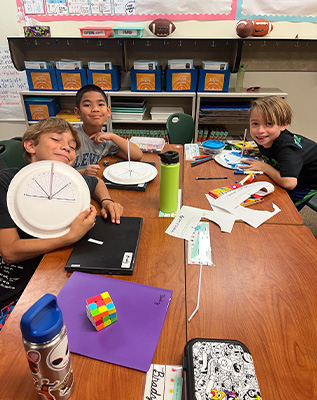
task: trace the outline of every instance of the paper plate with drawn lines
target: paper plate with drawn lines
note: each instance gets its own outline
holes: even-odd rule
[[[242,165],[243,166],[247,166],[249,164],[244,163],[243,160],[248,159],[258,160],[258,158],[245,155],[241,158],[241,153],[238,151],[227,150],[223,150],[220,154],[216,154],[214,158],[217,163],[226,168],[235,169],[240,169]]]
[[[124,184],[128,185],[133,184],[140,184],[148,182],[152,180],[156,177],[157,173],[157,169],[153,166],[147,163],[130,161],[130,164],[127,160],[126,162],[122,162],[113,164],[105,169],[103,173],[104,177],[108,180],[115,183],[120,184]]]

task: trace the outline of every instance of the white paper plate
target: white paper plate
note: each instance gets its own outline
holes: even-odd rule
[[[10,184],[8,190],[7,199],[8,209],[12,219],[23,231],[35,237],[42,238],[52,238],[62,236],[68,232],[73,221],[79,214],[90,206],[90,193],[86,182],[80,174],[73,168],[59,161],[40,161],[30,164],[23,168],[15,175]]]
[[[237,166],[234,166],[227,163],[226,157],[232,153],[238,153],[238,151],[236,149],[235,151],[229,150],[223,150],[221,153],[217,154],[216,154],[214,158],[217,163],[226,168],[233,169],[238,169]],[[244,157],[242,158],[242,162],[239,163],[239,159],[237,156],[237,163],[241,164],[242,165],[247,165],[243,163],[243,158],[257,159],[258,158],[252,157]]]
[[[115,183],[124,185],[139,184],[148,182],[152,180],[156,177],[157,173],[157,169],[150,164],[141,162],[130,162],[130,170],[129,169],[129,162],[126,161],[113,164],[105,169],[103,173],[104,177],[108,180]]]

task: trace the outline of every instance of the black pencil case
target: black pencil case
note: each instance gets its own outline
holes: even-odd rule
[[[185,385],[185,399],[189,400],[262,400],[256,375],[252,357],[248,349],[242,342],[231,340],[209,339],[197,338],[189,341],[185,347],[183,365]]]

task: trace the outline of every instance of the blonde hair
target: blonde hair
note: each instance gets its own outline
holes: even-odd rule
[[[70,131],[75,141],[76,145],[76,151],[80,148],[81,144],[79,136],[76,130],[70,123],[65,120],[61,118],[53,117],[49,117],[51,118],[44,119],[35,124],[30,126],[27,130],[23,136],[22,140],[23,144],[26,140],[33,140],[35,145],[37,145],[42,134],[47,133],[57,133],[61,134],[67,131]],[[24,145],[22,147],[23,156],[27,162],[31,162],[31,158],[29,153],[25,150]]]
[[[291,108],[287,102],[283,98],[275,96],[265,97],[256,99],[252,101],[250,109],[250,115],[253,110],[257,110],[261,115],[266,125],[269,122],[274,123],[280,125],[287,125],[291,124],[292,117],[293,113]]]

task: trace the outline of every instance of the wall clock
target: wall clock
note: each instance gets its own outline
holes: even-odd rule
[[[62,236],[68,232],[71,224],[79,213],[90,207],[90,194],[89,189],[85,180],[76,170],[64,163],[57,161],[39,161],[28,165],[20,170],[14,177],[11,182],[8,189],[7,198],[8,210],[13,220],[21,230],[35,237],[42,238],[52,238]]]

